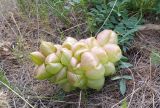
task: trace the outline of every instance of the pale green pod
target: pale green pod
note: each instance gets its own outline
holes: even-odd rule
[[[118,36],[117,35],[113,30],[110,35],[110,39],[109,39],[108,43],[114,44],[118,44]]]
[[[45,56],[41,53],[37,51],[30,53],[31,60],[36,64],[39,65],[43,64],[45,59]]]
[[[98,34],[96,40],[97,38],[98,43],[102,46],[103,46],[108,43],[109,39],[110,39],[110,35],[112,31],[110,30],[104,30],[102,31]]]
[[[87,39],[82,39],[78,41],[83,43],[87,43],[85,42],[86,40]]]
[[[63,48],[66,48],[70,50],[72,49],[72,47],[77,41],[75,38],[71,37],[67,37],[67,38],[62,45]]]
[[[104,49],[100,47],[93,47],[91,50],[91,51],[99,60],[103,65],[105,63],[108,62],[108,56]]]
[[[82,82],[81,83],[82,77],[83,76],[75,74],[71,72],[68,72],[67,74],[67,78],[70,84],[74,86],[75,87],[79,87],[83,85],[81,84]]]
[[[65,48],[64,48],[60,51],[62,51],[61,59],[61,63],[66,66],[70,65],[70,61],[72,57],[72,51]]]
[[[89,37],[91,38],[87,38],[85,41],[89,48],[92,48],[96,46],[100,46],[95,38],[96,37]]]
[[[45,60],[45,64],[54,63],[60,62],[60,60],[56,54],[55,53],[51,53],[53,54],[48,55]]]
[[[53,43],[44,41],[41,41],[40,47],[40,51],[43,55],[48,56],[50,54],[55,52],[56,50],[56,49]]]
[[[63,67],[64,66],[60,63],[49,63],[48,65],[47,63],[46,70],[47,72],[53,74],[53,75],[59,72]]]
[[[73,69],[75,69],[78,63],[77,59],[74,57],[72,57],[70,61],[70,64]]]
[[[104,47],[105,50],[108,56],[108,61],[115,63],[116,62],[120,60],[122,56],[122,52],[119,46],[115,44],[106,44]]]
[[[70,83],[66,82],[68,83],[62,84],[62,87],[65,92],[69,92],[75,89],[75,87],[73,87]]]
[[[88,49],[88,48],[87,44],[81,41],[80,43],[80,41],[74,44],[72,50],[74,54],[77,50],[84,49]]]
[[[38,66],[35,71],[35,78],[39,80],[43,80],[48,79],[53,76],[53,75],[47,72],[46,73],[45,65],[43,64],[39,66]]]
[[[74,53],[74,57],[79,61],[81,60],[81,55],[85,52],[90,51],[88,49],[84,48],[78,50]]]
[[[114,74],[116,72],[115,65],[113,63],[109,62],[105,64],[104,63],[105,71],[105,76],[109,76]]]
[[[58,85],[64,84],[68,82],[68,79],[66,78],[55,82],[55,84],[60,84]]]
[[[105,78],[103,76],[102,78],[95,80],[88,79],[87,84],[88,87],[93,89],[100,90],[103,86],[105,82]]]
[[[96,58],[98,57],[96,57],[90,52],[86,52],[82,54],[81,59],[80,65],[81,69],[88,71],[93,69],[97,67],[99,63],[99,60]]]
[[[49,83],[55,83],[56,81],[56,79],[55,75],[52,74],[52,77],[51,77],[47,80],[51,82]]]
[[[76,87],[78,87],[82,89],[85,89],[87,86],[87,79],[83,77],[80,81]]]
[[[62,52],[61,53],[62,46],[58,44],[53,45],[55,46],[56,50],[55,54],[56,54],[59,59],[61,58]]]
[[[78,63],[74,71],[74,73],[80,75],[84,75],[84,70],[81,69],[80,64],[81,63]]]
[[[62,80],[66,78],[67,78],[67,67],[64,67],[55,75],[56,79],[54,80],[58,81]]]
[[[104,77],[105,69],[103,65],[101,64],[100,64],[95,68],[94,68],[91,70],[85,72],[85,76],[89,79],[94,79],[92,80],[96,79],[99,79],[103,77]]]
[[[104,30],[97,35],[97,40],[100,45],[103,46],[106,44],[110,43],[111,44],[117,44],[118,43],[118,39],[117,35],[114,31],[110,30],[106,30],[108,29]]]

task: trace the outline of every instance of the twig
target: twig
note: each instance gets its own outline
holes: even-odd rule
[[[115,0],[114,4],[109,14],[105,20],[102,25],[99,29],[96,34],[97,35],[103,27],[104,25],[108,20],[115,6],[117,2],[117,0]]]
[[[20,95],[10,87],[5,83],[1,81],[0,82],[1,83],[10,90],[14,93],[19,97],[32,108],[34,108],[25,98]]]
[[[80,92],[79,99],[79,103],[78,101],[79,105],[78,103],[78,108],[80,108],[81,104],[81,97],[82,89]]]
[[[152,24],[146,24],[141,26],[137,29],[140,31],[145,30],[160,30],[160,25]]]
[[[134,91],[124,98],[117,103],[112,106],[111,108],[114,108],[115,107],[126,99],[133,94],[140,90],[146,83],[146,80],[145,83],[140,87],[134,90]]]
[[[21,36],[21,40],[23,37],[21,33],[20,29],[14,17],[12,12],[10,12],[12,19],[14,22],[16,26],[20,36]]]
[[[152,93],[153,97],[153,108],[155,108],[155,104],[154,100],[155,96],[154,93]]]
[[[86,24],[86,22],[84,23],[78,24],[72,27],[65,30],[64,29],[65,32],[72,29],[76,27],[78,27],[82,25]]]

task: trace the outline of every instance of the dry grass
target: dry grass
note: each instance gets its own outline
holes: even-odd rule
[[[113,82],[107,77],[105,85],[102,90],[98,92],[90,89],[85,91],[77,90],[70,93],[65,93],[58,87],[46,81],[38,81],[33,78],[33,71],[34,67],[28,58],[28,53],[37,49],[38,49],[40,39],[42,39],[60,44],[65,36],[73,36],[77,38],[77,39],[86,37],[85,35],[79,37],[75,35],[76,27],[81,26],[81,31],[86,31],[85,23],[81,23],[77,25],[67,29],[60,31],[66,35],[61,36],[54,28],[60,26],[56,19],[52,19],[51,22],[55,22],[50,26],[46,25],[42,22],[36,19],[30,19],[24,18],[21,14],[17,13],[10,13],[6,16],[3,14],[0,24],[0,34],[1,42],[5,43],[8,42],[8,44],[4,45],[8,52],[0,52],[0,65],[4,70],[6,75],[10,82],[14,86],[14,90],[17,92],[36,108],[59,108],[63,107],[68,108],[102,108],[119,108],[125,98],[126,100],[127,98],[128,108],[160,108],[160,67],[152,65],[150,59],[150,52],[154,49],[160,50],[160,32],[156,31],[142,31],[137,33],[137,36],[133,45],[130,49],[125,55],[129,57],[130,61],[134,66],[131,68],[121,70],[121,73],[126,74],[132,75],[133,79],[127,83],[127,92],[124,97],[120,95],[119,91],[118,82]],[[18,97],[13,93],[5,89],[3,90],[7,92],[8,99],[10,107],[19,108],[30,108],[22,99]],[[1,97],[0,100],[1,103]]]

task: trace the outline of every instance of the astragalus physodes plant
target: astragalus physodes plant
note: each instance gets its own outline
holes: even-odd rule
[[[65,91],[70,91],[75,89],[76,88],[84,89],[89,88],[100,90],[103,86],[105,81],[105,77],[113,75],[116,72],[115,67],[115,63],[120,60],[121,56],[122,58],[122,53],[120,48],[117,44],[118,39],[116,33],[110,30],[104,30],[98,34],[96,38],[95,37],[91,37],[86,39],[82,39],[78,41],[75,39],[71,37],[67,37],[65,41],[64,41],[62,45],[56,44],[54,44],[50,42],[41,41],[39,51],[32,52],[30,55],[32,60],[36,65],[35,74],[35,78],[41,80],[46,80],[46,79],[56,84],[60,85],[63,89]]]

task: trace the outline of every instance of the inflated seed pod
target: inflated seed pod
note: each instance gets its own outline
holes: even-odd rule
[[[78,60],[74,57],[72,57],[70,61],[70,65],[73,70],[75,69],[78,63]]]
[[[66,78],[67,78],[67,67],[63,67],[55,76],[55,80],[58,81],[62,80]]]
[[[98,66],[99,62],[100,61],[96,58],[98,57],[96,57],[90,52],[84,52],[81,57],[81,60],[80,65],[81,69],[86,70],[86,71],[94,69]]]
[[[80,42],[75,43],[72,48],[73,53],[74,53],[79,50],[82,49],[88,49],[88,45],[84,42],[80,41],[82,42],[78,41]]]
[[[47,72],[45,68],[45,65],[43,64],[39,66],[35,69],[35,78],[39,80],[43,80],[48,79],[53,76],[53,75]]]
[[[79,61],[81,60],[81,57],[83,53],[89,51],[87,48],[83,48],[78,50],[74,53],[74,57]]]
[[[109,61],[114,63],[120,60],[122,56],[122,52],[119,46],[115,44],[106,44],[104,47],[105,50],[108,56],[108,59]]]
[[[114,44],[118,44],[118,36],[117,35],[113,30],[110,35],[110,39],[109,39],[108,43]]]
[[[105,76],[109,76],[114,74],[116,72],[115,65],[113,63],[109,62],[105,64],[104,63],[105,71]]]
[[[78,87],[82,85],[80,83],[81,81],[83,76],[82,75],[78,75],[71,72],[67,72],[67,78],[70,84],[74,86],[74,87]]]
[[[57,57],[61,58],[62,52],[61,53],[62,46],[58,44],[53,45],[55,46],[56,50],[55,55],[56,53]]]
[[[55,52],[56,50],[56,49],[53,43],[44,41],[41,41],[40,47],[40,51],[44,56],[48,56],[50,54]]]
[[[57,63],[61,61],[60,60],[58,56],[54,53],[53,53],[49,55],[48,55],[45,60],[45,64],[53,63]]]
[[[53,74],[53,75],[59,72],[63,67],[64,66],[60,63],[50,63],[46,65],[46,71],[49,73]]]
[[[62,45],[63,48],[68,48],[66,49],[72,50],[72,46],[78,41],[74,38],[72,37],[67,37],[63,44]]]
[[[91,50],[92,53],[99,59],[102,64],[106,63],[107,61],[108,63],[108,56],[104,49],[100,47],[93,47]]]
[[[105,69],[103,65],[101,64],[100,64],[95,68],[94,68],[91,70],[85,72],[85,76],[89,79],[94,79],[92,80],[96,79],[99,79],[103,77],[104,77]]]
[[[70,61],[72,57],[72,51],[65,48],[64,48],[60,51],[62,51],[61,59],[61,63],[66,66],[68,66],[70,63]]]
[[[60,85],[68,82],[68,79],[67,78],[57,81],[53,82],[56,84],[59,84]]]
[[[85,41],[89,48],[92,48],[96,46],[100,46],[95,38],[96,37],[89,37],[91,38],[87,38]]]
[[[31,60],[35,63],[35,64],[40,65],[44,63],[45,57],[43,54],[38,51],[37,51],[30,53]]]
[[[70,64],[72,67],[76,67],[78,63],[77,59],[74,57],[72,57],[70,63]]]
[[[97,35],[97,40],[100,45],[103,46],[106,44],[110,43],[113,44],[117,44],[118,43],[117,34],[111,30],[104,30]]]
[[[62,87],[65,92],[69,92],[75,89],[75,87],[74,87],[68,82],[60,85],[62,86]]]
[[[81,69],[80,64],[81,63],[78,63],[74,71],[74,73],[80,75],[84,75],[84,73],[85,71]]]
[[[99,90],[103,87],[105,80],[105,78],[103,76],[102,78],[94,80],[88,79],[87,82],[87,86],[90,88],[94,89]]]
[[[87,83],[87,79],[82,75],[78,75],[74,73],[70,72],[68,72],[67,77],[68,80],[70,84],[74,86],[74,87],[85,88],[85,87]]]

